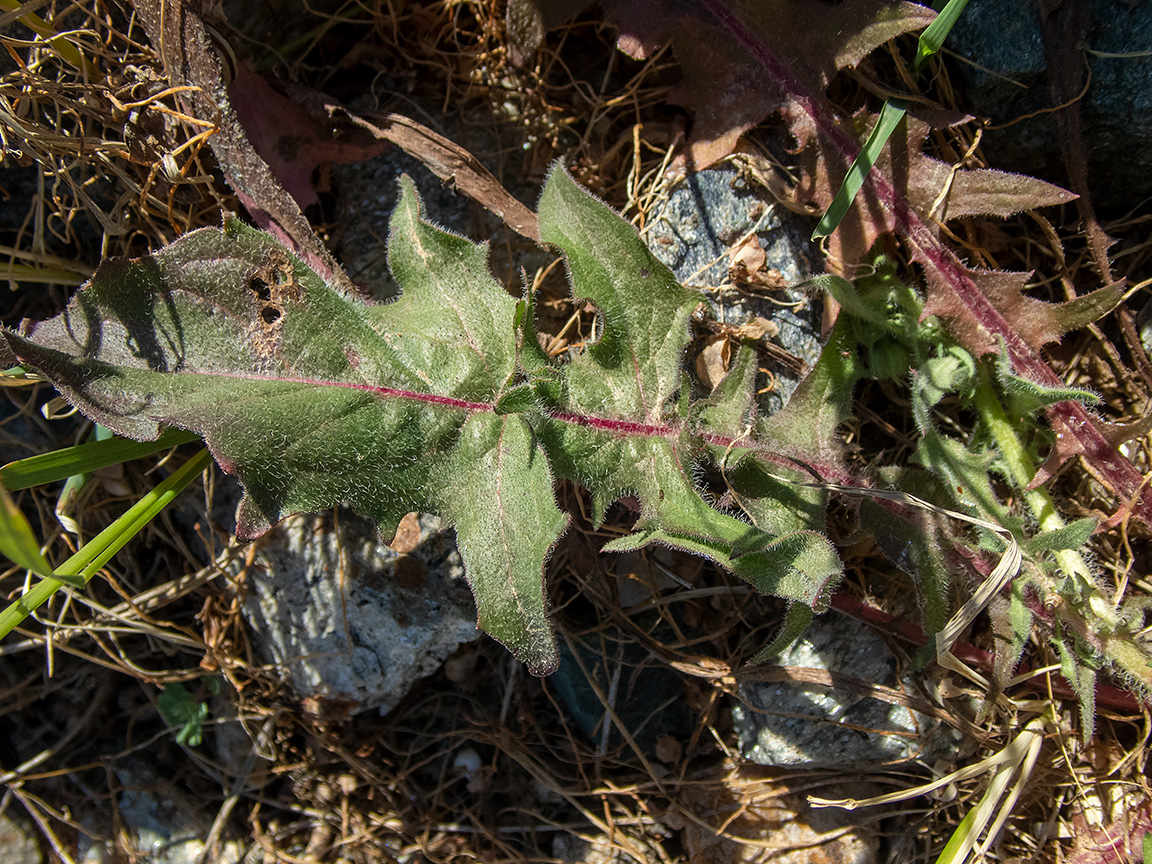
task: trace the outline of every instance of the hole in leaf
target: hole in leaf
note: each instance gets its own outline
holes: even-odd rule
[[[261,312],[261,318],[269,325],[274,324],[281,316],[281,312],[275,308],[270,306],[262,309]]]
[[[253,276],[248,283],[248,287],[261,301],[266,302],[270,301],[272,296],[271,291],[266,281],[258,276]]]

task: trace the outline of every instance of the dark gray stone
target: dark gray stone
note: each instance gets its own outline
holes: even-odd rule
[[[421,198],[427,219],[440,227],[474,239],[476,225],[468,200],[448,188],[422,164],[398,149],[393,149],[383,155],[355,163],[331,165],[331,173],[339,191],[334,254],[347,270],[349,277],[375,300],[387,301],[399,296],[399,289],[388,269],[386,257],[390,218],[399,199],[399,178],[405,174],[411,177]]]
[[[659,737],[666,734],[680,739],[690,733],[692,716],[682,697],[682,682],[678,674],[653,656],[647,649],[632,641],[621,642],[621,633],[614,628],[606,628],[603,632],[591,634],[576,642],[580,662],[564,642],[559,644],[560,667],[548,680],[576,724],[590,740],[602,743],[609,749],[620,746],[623,740],[615,725],[605,733],[604,723],[613,723],[591,681],[608,697],[613,710],[640,749],[651,755]]]
[[[710,292],[719,322],[740,326],[756,315],[772,321],[781,329],[773,341],[811,366],[819,357],[821,308],[818,300],[795,290],[753,294],[730,285],[728,275],[731,254],[744,237],[754,233],[767,256],[767,267],[778,270],[789,284],[799,284],[822,270],[818,251],[808,238],[813,227],[797,215],[777,205],[768,192],[750,185],[733,166],[724,165],[686,176],[669,193],[663,206],[653,216],[642,235],[654,254],[686,285],[721,289]],[[800,378],[784,369],[775,369],[778,387],[763,397],[761,406],[768,414],[785,405]]]
[[[971,0],[944,46],[969,62],[950,63],[950,72],[960,80],[966,100],[962,107],[989,118],[995,127],[1039,111],[1045,112],[1007,127],[986,132],[981,145],[994,167],[1026,173],[1067,186],[1067,179],[1055,117],[1048,79],[1042,27],[1035,2],[1004,3],[997,0]],[[1092,79],[1079,104],[1092,201],[1098,207],[1128,209],[1152,195],[1152,55],[1152,4],[1110,0],[1090,0],[1091,22],[1083,38]]]

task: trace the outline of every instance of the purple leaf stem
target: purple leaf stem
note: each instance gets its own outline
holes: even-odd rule
[[[989,300],[951,249],[944,245],[918,216],[908,201],[881,172],[872,171],[867,179],[870,186],[896,217],[898,229],[916,257],[953,291],[968,308],[973,318],[991,334],[1004,339],[1016,372],[1046,386],[1061,387],[1065,384],[1051,368],[1026,342]],[[1077,402],[1065,401],[1049,407],[1049,416],[1058,438],[1069,437],[1102,480],[1125,502],[1131,502],[1132,514],[1152,526],[1152,488],[1145,484],[1139,471],[1106,440],[1085,408]],[[847,165],[859,154],[859,144],[844,131],[821,101],[812,94],[786,64],[718,0],[704,0],[704,6],[786,91],[794,102],[809,116],[819,133],[836,148]]]

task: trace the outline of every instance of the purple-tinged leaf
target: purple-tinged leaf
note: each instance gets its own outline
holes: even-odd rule
[[[264,160],[275,177],[301,208],[318,203],[320,198],[312,184],[312,175],[316,168],[325,162],[357,162],[385,152],[391,145],[387,142],[371,138],[359,129],[341,129],[338,137],[329,123],[323,125],[302,105],[280,92],[273,84],[241,62],[233,70],[228,86],[228,97],[247,138],[258,155]]]
[[[905,124],[893,134],[878,154],[872,171],[835,232],[829,238],[829,256],[835,269],[850,276],[880,235],[900,230],[910,214],[918,216],[938,239],[938,225],[952,218],[982,214],[1005,217],[1028,209],[1064,203],[1076,198],[1071,193],[1041,180],[1001,171],[955,168],[923,154],[922,149],[929,125],[913,117],[906,117]],[[857,149],[868,136],[877,117],[862,112],[836,124],[837,138],[820,138],[800,157],[806,176],[795,193],[797,198],[823,208],[831,204],[853,160],[845,158],[844,142]],[[1027,274],[1005,274],[1018,280],[1017,288],[1022,286]],[[890,186],[896,198],[882,191],[883,184]]]
[[[189,116],[215,124],[207,140],[225,176],[241,201],[257,223],[267,227],[334,284],[351,291],[354,286],[312,229],[296,201],[282,186],[272,170],[253,147],[226,93],[224,54],[218,50],[201,16],[200,4],[181,3],[176,0],[133,0],[132,5],[151,42],[161,56],[171,85],[179,91],[178,98]]]
[[[441,514],[454,527],[482,626],[540,675],[555,669],[558,657],[546,613],[542,568],[569,521],[554,500],[553,477],[572,478],[592,490],[598,520],[611,502],[626,494],[639,496],[642,511],[633,532],[606,548],[623,550],[660,542],[708,556],[760,589],[817,609],[824,606],[842,568],[834,548],[822,533],[823,499],[774,476],[796,467],[777,453],[752,414],[752,356],[700,406],[693,406],[681,362],[690,337],[687,322],[703,297],[677,284],[626,223],[555,169],[542,196],[539,217],[542,236],[565,252],[576,296],[590,299],[599,309],[598,341],[563,364],[551,363],[536,346],[530,297],[517,302],[487,271],[485,247],[425,224],[412,184],[406,180],[390,226],[389,263],[403,294],[391,305],[373,306],[331,287],[269,236],[232,220],[221,230],[203,229],[142,260],[106,263],[58,318],[3,335],[7,351],[51,379],[70,402],[109,428],[135,439],[154,439],[167,424],[202,434],[220,465],[244,484],[237,533],[254,539],[287,514],[346,504],[376,520],[387,537],[412,509]],[[740,515],[713,507],[695,481],[701,463],[724,465],[732,452],[731,493],[742,502]],[[784,439],[790,455],[817,460],[829,453]]]
[[[593,492],[594,522],[600,522],[609,503],[629,493],[640,498],[641,514],[633,533],[605,546],[608,551],[626,551],[653,543],[669,545],[712,559],[763,591],[822,609],[841,574],[840,560],[827,538],[809,528],[822,526],[822,507],[792,490],[787,504],[771,507],[777,518],[759,520],[745,507],[743,519],[717,510],[702,498],[694,480],[696,465],[706,459],[719,463],[734,445],[742,455],[764,445],[757,437],[703,435],[703,452],[691,417],[681,417],[674,394],[683,383],[681,364],[689,339],[688,319],[703,299],[696,291],[681,287],[632,230],[621,230],[619,219],[603,208],[589,206],[590,196],[559,172],[553,172],[542,196],[539,211],[542,238],[565,251],[576,297],[590,299],[603,313],[602,335],[596,343],[569,363],[566,377],[568,406],[624,419],[611,424],[556,413],[540,430],[557,474],[576,480]],[[748,490],[749,497],[768,494],[761,483]],[[750,377],[740,371],[740,383],[734,390],[750,386]]]
[[[821,210],[827,207],[868,132],[864,118],[839,120],[822,94],[835,69],[852,64],[890,37],[928,25],[934,13],[924,7],[859,0],[830,5],[781,0],[739,5],[721,0],[681,3],[670,0],[619,0],[606,4],[606,14],[621,27],[620,48],[634,56],[645,56],[670,41],[685,70],[680,102],[697,110],[692,164],[698,169],[730,151],[741,133],[773,110],[781,111],[801,145],[811,142],[814,149],[807,193]],[[848,274],[878,235],[891,230],[903,238],[928,277],[930,310],[946,318],[955,336],[974,354],[995,350],[1002,338],[1017,373],[1044,387],[1059,386],[1058,378],[1038,352],[1042,345],[1104,313],[1118,301],[1119,292],[1110,286],[1065,305],[1044,304],[1021,293],[1026,274],[987,274],[967,268],[941,240],[933,220],[982,213],[1003,214],[1068,199],[1068,194],[1040,181],[992,171],[956,171],[920,154],[921,137],[914,124],[908,138],[898,142],[905,159],[889,160],[888,170],[873,170],[864,190],[832,239],[831,259]],[[1082,456],[1099,478],[1147,524],[1152,524],[1152,489],[1144,484],[1140,472],[1111,445],[1096,418],[1075,402],[1061,402],[1048,410],[1058,442],[1046,470],[1053,473],[1068,457]],[[517,0],[515,7],[532,6],[531,0]]]
[[[849,0],[831,5],[800,0],[762,0],[738,3],[719,0],[686,3],[675,0],[615,0],[604,5],[608,18],[620,28],[619,48],[634,57],[648,57],[659,46],[671,43],[683,71],[683,80],[669,98],[696,113],[691,144],[693,165],[698,171],[731,152],[741,134],[779,109],[793,121],[793,131],[802,147],[816,132],[787,77],[764,73],[765,60],[757,46],[764,45],[804,82],[804,91],[821,94],[839,69],[855,66],[874,49],[895,36],[925,27],[936,17],[932,10],[913,3],[878,0]]]
[[[904,173],[872,172],[857,205],[869,214],[855,217],[866,232],[871,219],[900,236],[927,274],[929,311],[944,314],[958,341],[975,354],[987,353],[1002,339],[1015,372],[1044,387],[1060,386],[1060,379],[1039,354],[1040,345],[1109,310],[1119,299],[1119,291],[1112,285],[1066,304],[1041,307],[1004,281],[1019,277],[998,275],[990,297],[982,288],[980,274],[967,268],[941,240],[922,201],[909,197],[907,182],[914,172],[910,166]],[[812,83],[804,65],[793,68],[788,54],[731,14],[718,0],[706,0],[700,5],[709,9],[743,51],[757,60],[760,74],[767,74],[788,94],[791,108],[785,114],[802,141],[816,133],[824,172],[845,171],[859,152],[860,131],[840,122]],[[1152,525],[1152,490],[1144,483],[1140,472],[1107,441],[1094,419],[1081,404],[1067,400],[1050,407],[1049,416],[1063,454],[1079,454],[1122,501],[1132,501],[1132,515]],[[844,265],[850,268],[858,261],[850,256],[858,243],[845,245]],[[971,211],[969,207],[951,203],[952,212]],[[836,187],[830,184],[828,201],[818,202],[826,207]],[[909,153],[920,144],[909,137]],[[1031,206],[1052,202],[1033,200]],[[1027,186],[1038,191],[1033,180]]]

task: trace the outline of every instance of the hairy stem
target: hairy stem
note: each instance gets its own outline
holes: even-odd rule
[[[1078,550],[1064,549],[1053,553],[1061,573],[1070,579],[1063,582],[1062,590],[1053,586],[1054,592],[1060,594],[1077,613],[1078,620],[1068,621],[1081,635],[1121,669],[1126,678],[1144,688],[1146,692],[1152,688],[1152,675],[1147,654],[1131,641],[1124,632],[1124,621],[1119,611],[1102,593],[1087,562]],[[996,443],[1003,466],[1036,520],[1040,533],[1064,528],[1065,524],[1047,490],[1026,488],[1035,472],[1035,464],[1017,433],[1017,426],[1009,417],[998,397],[986,364],[980,364],[975,399],[977,409]],[[1074,588],[1070,597],[1068,588]]]

